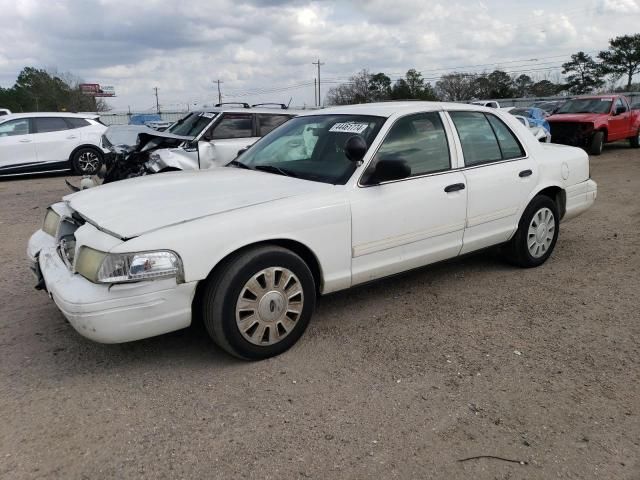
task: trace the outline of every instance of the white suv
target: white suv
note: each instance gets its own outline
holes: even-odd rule
[[[101,137],[107,127],[100,122],[97,114],[78,114],[51,112],[33,113],[11,114],[0,117],[0,175],[16,175],[73,169],[77,174],[90,175],[96,173],[102,165],[104,151],[100,145]]]
[[[243,150],[274,129],[299,114],[301,112],[285,109],[261,108],[229,108],[224,106],[205,111],[192,112],[168,128],[165,132],[176,135],[193,137],[193,141],[186,142],[177,147],[157,149],[150,154],[147,166],[154,173],[166,171],[208,169],[208,168],[226,165],[237,156],[239,150]]]

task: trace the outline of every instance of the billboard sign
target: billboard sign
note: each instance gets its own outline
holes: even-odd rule
[[[83,94],[95,97],[116,97],[114,86],[102,86],[99,84],[92,84],[87,83],[79,85],[80,90]]]

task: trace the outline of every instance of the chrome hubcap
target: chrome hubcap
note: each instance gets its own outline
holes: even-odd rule
[[[243,337],[252,344],[261,346],[272,345],[284,339],[295,327],[302,313],[304,302],[304,296],[302,286],[298,278],[288,269],[281,267],[270,267],[257,273],[245,284],[240,293],[236,306],[236,324]]]
[[[78,165],[80,170],[84,173],[92,173],[98,170],[100,161],[98,157],[95,153],[91,152],[83,152],[78,158]]]
[[[551,210],[545,207],[537,211],[532,219],[528,229],[527,244],[528,250],[532,257],[539,258],[543,256],[549,249],[554,237],[555,231],[555,219]]]

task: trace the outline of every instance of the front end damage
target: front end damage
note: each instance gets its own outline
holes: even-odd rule
[[[156,173],[160,171],[148,164],[150,155],[157,150],[176,147],[193,141],[195,137],[175,135],[167,132],[157,131],[145,126],[124,125],[110,126],[103,135],[101,141],[102,147],[110,152],[104,156],[104,166],[97,174],[91,177],[83,177],[78,188],[67,181],[67,185],[73,190],[76,191],[120,180]]]
[[[593,122],[572,122],[550,121],[551,135],[553,143],[561,144],[583,148],[588,148],[589,145],[595,130]]]

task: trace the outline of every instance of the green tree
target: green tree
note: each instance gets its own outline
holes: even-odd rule
[[[622,76],[627,75],[627,90],[631,89],[633,77],[636,73],[640,72],[640,34],[633,35],[626,35],[610,40],[610,45],[608,50],[600,52],[598,56],[602,62],[601,68],[603,73]]]
[[[371,94],[371,98],[375,101],[380,101],[389,99],[391,96],[391,80],[388,76],[383,73],[377,73],[369,77],[368,87]]]
[[[454,102],[459,101],[465,101],[471,99],[474,95],[474,91],[472,86],[473,76],[463,73],[453,73],[451,74],[443,75],[436,84],[436,93],[442,100]]]
[[[514,94],[514,84],[513,79],[505,72],[500,70],[496,70],[489,74],[487,78],[489,85],[489,93],[488,98],[498,99],[505,98],[511,98]]]
[[[548,80],[543,80],[536,82],[532,85],[530,90],[532,95],[536,97],[543,97],[554,96],[556,95],[565,88],[563,85],[559,85],[552,82]]]
[[[525,74],[521,74],[521,75],[517,77],[514,81],[514,86],[515,94],[519,97],[528,97],[531,93],[531,89],[534,83],[531,77]]]
[[[407,71],[404,79],[399,79],[394,85],[391,91],[391,98],[399,100],[404,99],[429,100],[436,100],[437,96],[431,85],[424,80],[421,73],[413,69]]]
[[[605,83],[602,77],[602,71],[598,64],[593,59],[591,56],[581,51],[571,56],[571,60],[562,65],[562,73],[567,75],[567,88],[573,94],[584,94],[589,93],[595,89],[602,87]]]

